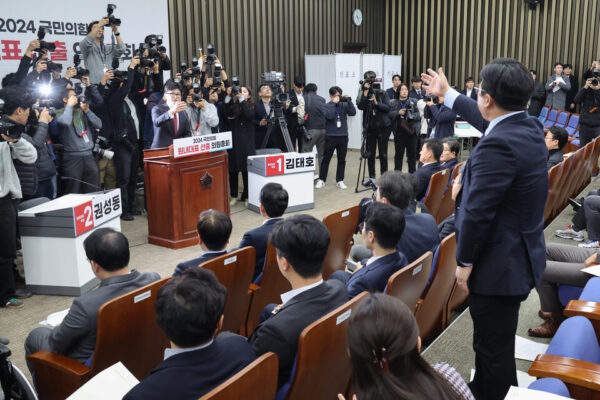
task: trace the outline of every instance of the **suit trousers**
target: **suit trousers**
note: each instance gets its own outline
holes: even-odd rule
[[[370,127],[367,133],[367,151],[371,154],[367,161],[368,166],[369,178],[376,178],[375,166],[376,148],[377,146],[379,150],[380,170],[382,176],[388,169],[388,159],[387,155],[388,151],[388,144],[391,131],[389,127],[379,129],[371,128]]]
[[[394,164],[394,169],[398,171],[402,170],[403,159],[405,151],[407,155],[408,172],[411,173],[415,172],[416,168],[416,162],[418,131],[413,134],[410,134],[399,128],[394,134],[394,145],[395,149]]]
[[[473,348],[475,352],[475,360],[476,372],[473,380],[469,385],[474,395],[477,400],[499,400],[504,399],[511,385],[517,386],[516,366],[514,357],[515,347],[515,337],[517,326],[520,303],[527,298],[527,295],[513,296],[492,296],[470,293],[468,300],[474,328],[473,339]]]
[[[580,148],[581,148],[593,140],[600,135],[600,126],[595,126],[597,127],[587,125],[582,123],[581,122],[579,126],[579,130]]]
[[[587,229],[588,233],[588,240],[600,240],[600,195],[588,195],[583,201],[582,205],[578,210],[572,219],[572,223],[580,230],[584,230]]]
[[[237,198],[239,193],[238,188],[239,184],[238,177],[238,172],[229,172],[230,196],[233,198]],[[241,197],[242,200],[246,200],[248,197],[248,174],[247,170],[245,171],[241,171],[243,184],[243,189]]]
[[[311,136],[311,140],[306,140],[306,138],[302,138],[302,146],[301,152],[303,153],[312,152],[315,145],[317,149],[317,159],[318,157],[319,169],[322,164],[325,146],[325,129],[310,129],[307,133]]]
[[[0,198],[0,231],[0,304],[3,306],[8,300],[14,296],[15,292],[14,272],[13,267],[17,249],[17,211],[19,199],[12,199],[10,194]]]
[[[78,193],[90,193],[98,190],[99,182],[98,166],[94,157],[92,154],[84,155],[73,155],[65,152],[63,159],[63,165],[62,172],[63,176],[69,178],[69,177],[86,182],[86,184],[70,179],[64,179],[63,194]]]
[[[344,180],[345,169],[348,144],[348,136],[325,136],[325,148],[323,158],[319,165],[320,169],[319,178],[325,182],[327,178],[329,165],[334,152],[337,151],[336,183]]]
[[[123,213],[131,213],[133,210],[135,195],[139,157],[137,148],[130,152],[130,151],[120,145],[114,147],[115,154],[114,158],[117,180],[117,186],[121,191],[121,195],[123,207]]]
[[[540,299],[541,309],[546,312],[551,312],[555,321],[560,322],[564,320],[563,309],[564,308],[559,299],[558,290],[560,284],[582,287],[586,284],[591,275],[581,272],[586,259],[596,252],[596,249],[584,248],[558,243],[546,243],[546,266],[540,282],[536,288]]]
[[[52,331],[46,327],[37,327],[30,332],[25,341],[25,346],[24,344],[26,360],[28,368],[33,376],[33,372],[32,364],[27,360],[27,356],[31,355],[38,351],[42,351],[55,352],[49,343],[49,338]]]

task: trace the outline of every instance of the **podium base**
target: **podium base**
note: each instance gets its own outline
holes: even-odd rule
[[[71,296],[78,297],[86,293],[92,289],[96,286],[100,284],[100,280],[95,277],[81,287],[73,286],[61,286],[39,285],[26,285],[26,289],[37,295],[52,295]]]
[[[161,237],[148,235],[148,243],[155,245],[172,249],[178,249],[192,246],[198,244],[198,239],[197,235],[193,237],[179,240],[171,240]]]

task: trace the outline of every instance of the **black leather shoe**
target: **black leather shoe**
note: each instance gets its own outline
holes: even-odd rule
[[[133,221],[134,219],[134,218],[131,214],[127,213],[124,213],[120,215],[121,220],[128,221]]]
[[[571,205],[574,211],[578,211],[581,207],[582,205],[579,201],[578,199],[570,198],[568,200],[568,204]]]

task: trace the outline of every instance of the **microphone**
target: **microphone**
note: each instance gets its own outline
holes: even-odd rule
[[[103,195],[107,191],[101,187],[82,180],[76,178],[64,176],[61,176],[60,180],[72,180],[83,184],[93,188],[97,190],[102,191]]]

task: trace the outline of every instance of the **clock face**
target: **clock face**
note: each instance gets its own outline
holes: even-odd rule
[[[356,26],[360,26],[363,18],[362,13],[360,9],[355,9],[353,12],[352,17],[353,21]]]

